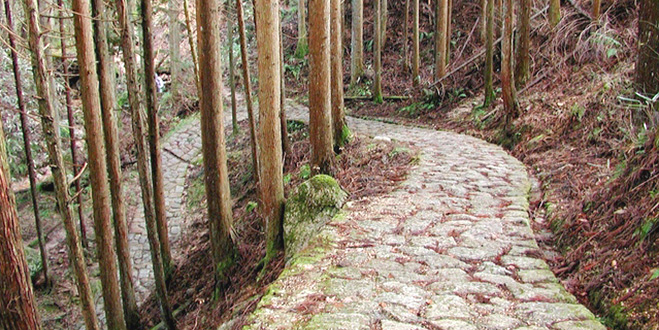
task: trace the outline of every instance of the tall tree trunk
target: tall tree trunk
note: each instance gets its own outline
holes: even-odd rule
[[[382,19],[381,10],[381,0],[375,0],[374,3],[375,10],[374,11],[374,62],[375,76],[373,90],[373,94],[374,102],[378,104],[383,103],[382,88],[382,62],[381,64],[382,46],[381,33],[378,32],[381,31],[381,17]]]
[[[555,27],[559,22],[561,18],[560,7],[560,0],[550,0],[549,11],[548,17],[551,27]]]
[[[79,161],[77,143],[74,114],[71,93],[71,88],[69,82],[68,48],[66,42],[66,34],[64,21],[63,4],[63,0],[58,0],[58,5],[61,11],[59,21],[62,62],[62,73],[65,78],[64,81],[65,103],[67,112],[67,119],[69,127],[70,145],[71,158],[73,165],[74,177],[78,177],[81,170],[81,165]],[[77,206],[82,245],[84,248],[88,247],[86,234],[87,232],[83,210],[83,203],[80,180],[76,180],[74,184],[76,197]]]
[[[312,173],[322,173],[327,174],[331,173],[333,156],[332,145],[333,145],[331,119],[331,106],[330,35],[330,0],[310,0],[309,5],[310,12],[314,13],[309,19],[310,45],[310,64],[309,93],[310,115],[309,133],[312,149],[311,163]],[[379,26],[375,31],[375,36],[379,35]],[[379,16],[379,11],[375,14]]]
[[[74,21],[77,55],[80,71],[82,104],[85,126],[92,195],[94,222],[98,258],[106,318],[109,329],[127,329],[122,309],[116,265],[116,256],[112,240],[111,217],[111,205],[107,180],[107,167],[103,137],[97,132],[102,132],[101,119],[101,108],[99,90],[99,83],[96,68],[92,30],[92,21],[89,9],[89,2],[82,0],[73,0]]]
[[[409,70],[409,46],[408,42],[409,36],[408,37],[409,27],[409,12],[410,0],[405,0],[404,26],[403,37],[403,71],[407,73]]]
[[[198,67],[198,64],[195,46],[194,45],[194,37],[192,28],[191,24],[191,20],[188,5],[188,0],[183,0],[185,18],[186,20],[186,27],[187,31],[191,57],[192,58],[194,75],[195,77],[195,85],[199,95],[200,87]]]
[[[148,161],[148,148],[146,139],[147,131],[144,126],[144,116],[140,95],[141,95],[134,47],[132,26],[129,19],[126,0],[115,0],[119,25],[124,61],[126,68],[128,97],[132,120],[132,129],[136,148],[138,172],[145,218],[147,232],[150,248],[158,301],[165,323],[170,329],[174,329],[175,324],[167,297],[164,269],[156,221],[153,194]]]
[[[82,248],[73,219],[69,202],[68,186],[60,142],[59,125],[51,97],[51,88],[48,69],[44,55],[42,51],[44,47],[38,19],[38,8],[36,0],[24,0],[24,6],[26,19],[28,23],[29,39],[29,46],[32,51],[33,74],[35,82],[43,134],[47,147],[50,166],[55,186],[56,196],[59,205],[59,209],[66,233],[67,244],[69,251],[69,261],[73,266],[76,279],[78,292],[80,296],[83,318],[87,330],[97,330],[99,327]]]
[[[413,0],[413,53],[412,66],[413,86],[418,87],[420,83],[420,74],[419,70],[420,64],[420,58],[419,35],[419,15],[420,11],[419,4],[419,0]]]
[[[33,210],[35,218],[35,223],[42,265],[42,272],[47,286],[51,285],[48,268],[48,261],[46,252],[44,247],[45,241],[42,230],[40,213],[39,209],[35,167],[31,149],[31,139],[29,131],[26,108],[24,100],[22,80],[18,60],[18,56],[14,31],[11,5],[8,0],[4,0],[4,4],[12,62],[13,72],[15,80],[15,84],[19,114],[26,158],[26,162],[28,173]]]
[[[453,0],[447,0],[447,4],[446,25],[446,51],[445,62],[447,68],[450,63],[451,47],[451,42],[452,18]]]
[[[222,72],[220,51],[221,47],[220,26],[220,0],[197,0],[197,12],[199,28],[198,40],[200,71],[205,73],[200,76],[202,90],[200,102],[203,160],[208,212],[210,227],[211,246],[214,264],[216,284],[217,288],[223,288],[228,282],[225,272],[235,261],[235,251],[232,239],[233,221],[223,126],[223,107],[221,94],[222,88]]]
[[[447,35],[448,0],[436,0],[436,12],[435,16],[436,20],[435,33],[435,79],[441,79],[446,73]]]
[[[283,232],[282,221],[284,202],[282,152],[281,148],[280,95],[280,62],[279,37],[279,9],[278,0],[255,0],[255,18],[258,26],[257,33],[258,66],[259,82],[259,135],[260,151],[259,155],[261,199],[263,204],[261,209],[266,226],[266,242],[267,246],[265,263],[267,264],[276,253],[283,250]]]
[[[139,327],[140,323],[132,277],[132,268],[129,251],[128,234],[125,205],[122,184],[121,164],[116,120],[115,116],[114,71],[109,55],[107,40],[107,18],[104,0],[92,0],[92,13],[95,18],[94,25],[94,40],[96,47],[97,68],[98,70],[102,120],[108,173],[109,177],[116,250],[119,268],[122,304],[127,327],[133,329]]]
[[[659,92],[659,3],[655,0],[641,0],[639,8],[638,56],[636,66],[636,83],[641,91],[652,96]]]
[[[386,44],[387,39],[387,35],[388,13],[388,0],[381,0],[381,24],[380,28],[381,34],[380,40],[382,49],[384,49]]]
[[[236,96],[235,75],[234,46],[234,32],[233,9],[232,0],[226,0],[227,24],[227,42],[229,57],[229,77],[230,93],[231,103],[232,125],[233,134],[236,135],[239,129],[237,118],[237,103]]]
[[[40,322],[36,307],[30,275],[24,251],[23,242],[19,228],[14,195],[11,186],[11,179],[9,173],[8,159],[3,129],[0,123],[0,278],[2,278],[2,285],[0,285],[0,328],[16,330],[41,330]],[[7,8],[7,0],[4,7]]]
[[[168,0],[169,36],[170,79],[170,93],[174,102],[180,101],[180,80],[182,79],[181,75],[180,52],[180,42],[181,44],[180,27],[178,17],[179,10],[178,8],[179,0]]]
[[[308,54],[309,48],[307,36],[306,21],[306,11],[305,0],[298,0],[298,38],[295,56],[299,58],[302,58]]]
[[[282,144],[283,160],[285,163],[285,156],[291,152],[290,140],[288,132],[287,122],[286,118],[285,101],[286,95],[285,80],[284,55],[283,32],[281,22],[281,17],[280,15],[279,24],[279,37],[280,59],[280,120],[281,134]]]
[[[502,63],[501,72],[502,94],[503,101],[506,114],[506,122],[510,123],[511,119],[516,118],[518,109],[514,82],[513,59],[513,41],[513,0],[504,0],[505,12],[503,25],[504,24],[502,44]]]
[[[486,0],[486,10],[487,14],[486,19],[486,48],[485,79],[484,107],[489,107],[495,99],[495,94],[493,86],[493,75],[494,45],[494,0]]]
[[[592,11],[593,21],[598,22],[599,22],[601,11],[601,0],[592,0]]]
[[[481,12],[480,20],[481,26],[480,35],[480,39],[482,43],[486,43],[487,33],[487,4],[488,0],[480,0]]]
[[[342,38],[343,34],[342,19],[341,0],[331,0],[331,12],[330,16],[331,22],[331,81],[331,119],[333,128],[334,148],[337,151],[347,143],[347,129],[344,112],[343,57],[343,51]]]
[[[515,82],[518,87],[525,85],[528,80],[530,72],[530,58],[529,54],[530,42],[530,22],[531,0],[519,0],[519,21],[520,25],[518,31],[518,40],[516,53],[515,70]]]
[[[165,275],[167,275],[171,269],[171,253],[169,243],[166,214],[165,206],[164,193],[159,127],[157,89],[155,83],[156,72],[155,71],[153,38],[151,32],[153,26],[152,11],[152,0],[141,0],[142,8],[142,34],[143,40],[145,80],[146,108],[148,120],[150,164],[151,164],[151,174],[153,183],[154,205],[160,245]]]
[[[243,11],[242,0],[236,0],[237,17],[239,28],[240,45],[241,55],[242,69],[244,84],[246,102],[249,125],[250,140],[250,144],[252,156],[252,163],[254,180],[257,185],[260,181],[259,174],[258,155],[256,131],[256,125],[252,97],[251,77],[249,71],[249,61],[247,51],[247,43],[245,29],[244,15]]]
[[[352,0],[351,41],[351,84],[355,85],[364,73],[363,64],[363,0]]]

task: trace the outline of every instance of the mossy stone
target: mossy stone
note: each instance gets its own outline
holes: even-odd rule
[[[317,175],[299,185],[287,201],[284,216],[284,235],[285,253],[288,259],[296,253],[304,248],[312,237],[319,233],[321,228],[327,224],[339,211],[344,204],[347,198],[347,193],[343,191],[336,180],[330,176],[326,175]]]

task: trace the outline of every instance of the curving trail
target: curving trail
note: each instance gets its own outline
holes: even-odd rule
[[[271,286],[250,318],[250,329],[371,329],[394,330],[428,329],[457,330],[497,329],[535,330],[544,329],[565,330],[605,329],[585,307],[563,288],[540,255],[539,249],[529,224],[528,197],[531,185],[524,165],[499,147],[469,136],[358,119],[348,118],[349,128],[358,134],[387,137],[416,145],[423,151],[420,161],[400,188],[389,194],[346,207],[344,216],[335,218],[303,252],[293,258],[285,271]],[[290,103],[287,109],[288,119],[309,120],[306,107]]]

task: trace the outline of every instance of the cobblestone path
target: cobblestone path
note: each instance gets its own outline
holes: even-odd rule
[[[529,223],[528,198],[530,183],[524,165],[497,146],[469,136],[350,118],[348,122],[352,132],[409,142],[423,150],[420,161],[400,188],[387,195],[348,205],[343,216],[336,217],[303,252],[293,258],[285,271],[271,286],[250,319],[250,329],[289,329],[474,330],[478,329],[563,330],[607,329],[595,319],[594,315],[565,290],[543,260]],[[309,119],[305,107],[292,104],[286,109],[289,119]]]

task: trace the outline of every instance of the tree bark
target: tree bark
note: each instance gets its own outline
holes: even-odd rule
[[[78,148],[77,143],[74,114],[72,102],[71,91],[69,81],[68,48],[66,42],[66,34],[64,22],[64,15],[62,11],[59,20],[60,36],[62,60],[62,75],[67,78],[64,80],[65,102],[67,113],[67,119],[69,127],[70,144],[70,148],[74,177],[78,177],[82,168],[77,153]],[[77,210],[80,228],[82,247],[88,248],[88,243],[86,234],[87,232],[83,210],[83,203],[80,180],[76,180],[74,184],[75,186],[76,201],[78,205]],[[63,4],[63,0],[58,0],[58,4],[60,8],[64,8]]]
[[[37,330],[41,329],[39,317],[37,313],[33,290],[28,267],[24,252],[23,242],[19,228],[14,195],[11,186],[4,133],[0,123],[0,278],[2,278],[2,285],[0,285],[0,328],[16,330]],[[5,9],[9,2],[5,1]]]
[[[147,152],[146,130],[144,126],[144,116],[140,95],[141,95],[136,63],[132,26],[129,19],[126,0],[115,0],[119,25],[124,61],[126,68],[128,97],[132,120],[132,127],[136,150],[138,172],[147,232],[150,248],[158,301],[165,323],[170,329],[174,329],[175,324],[167,297],[164,269],[156,221],[152,185],[149,169]]]
[[[266,265],[278,251],[283,251],[283,233],[282,220],[284,203],[283,176],[280,117],[280,71],[279,28],[279,9],[278,0],[256,0],[255,7],[255,16],[258,27],[257,32],[257,37],[259,85],[259,112],[260,116],[259,133],[260,152],[259,157],[260,183],[262,204],[261,211],[266,225]]]
[[[487,4],[488,0],[480,0],[481,12],[481,24],[480,39],[482,43],[486,43],[487,33]]]
[[[355,85],[364,73],[363,64],[363,0],[352,0],[351,41],[351,84]]]
[[[145,75],[146,108],[148,120],[148,135],[151,170],[151,175],[153,184],[154,204],[159,239],[164,269],[166,275],[171,271],[171,253],[169,243],[166,214],[165,206],[160,139],[159,129],[158,106],[157,89],[155,85],[155,75],[153,38],[151,32],[153,26],[152,9],[152,5],[151,0],[141,0],[142,8],[142,30],[144,57],[143,55]]]
[[[305,0],[298,0],[298,40],[296,50],[296,57],[301,58],[305,57],[309,53],[309,48],[307,36],[306,21],[306,11]]]
[[[200,71],[205,73],[200,76],[202,90],[200,102],[203,158],[205,182],[212,252],[214,263],[216,287],[221,289],[229,282],[225,272],[235,261],[235,251],[232,239],[233,222],[224,136],[222,115],[223,111],[222,97],[218,91],[222,91],[222,72],[220,51],[221,47],[220,26],[220,0],[197,0],[197,12],[199,28],[198,40]]]
[[[180,46],[181,40],[178,16],[179,10],[178,8],[179,0],[168,0],[169,36],[170,79],[170,93],[175,104],[181,100],[180,93],[181,68],[180,61]]]
[[[77,55],[80,71],[82,104],[85,126],[89,165],[97,250],[104,302],[105,313],[109,329],[127,329],[122,309],[116,265],[116,255],[112,244],[111,213],[111,205],[107,180],[107,165],[105,159],[105,151],[103,137],[97,132],[102,132],[101,119],[101,108],[99,90],[99,83],[96,68],[92,30],[92,21],[89,9],[89,2],[82,0],[73,0],[74,21]]]
[[[409,27],[409,12],[410,0],[405,0],[404,26],[403,37],[403,68],[402,68],[405,73],[409,72],[409,46],[408,42],[409,36],[408,37]]]
[[[230,93],[231,103],[232,125],[233,134],[236,135],[239,129],[238,125],[237,116],[237,102],[236,97],[235,74],[234,47],[234,23],[232,14],[233,12],[232,0],[227,0],[226,5],[227,19],[226,17],[227,25],[227,42],[229,57],[229,77]]]
[[[190,50],[190,52],[193,64],[193,68],[195,77],[195,85],[199,95],[200,88],[198,67],[198,63],[196,54],[196,50],[194,44],[193,29],[192,31],[191,20],[190,15],[188,7],[188,0],[183,0],[185,19],[186,17],[186,27],[188,35],[188,39]]]
[[[515,78],[516,86],[520,87],[525,85],[529,78],[530,70],[530,58],[529,54],[530,42],[530,22],[531,0],[519,0],[519,21],[520,25],[518,31],[518,40],[516,53],[515,70]]]
[[[342,19],[341,0],[331,0],[331,13],[330,17],[331,21],[331,119],[333,128],[334,148],[337,151],[345,145],[348,137],[344,111],[343,58],[343,51],[342,38],[343,34]]]
[[[382,90],[382,66],[381,61],[382,45],[381,30],[381,17],[382,19],[381,10],[381,0],[375,0],[374,3],[374,65],[375,75],[373,89],[373,98],[375,103],[379,104],[383,103]]]
[[[122,304],[127,328],[133,329],[139,327],[140,319],[135,296],[134,285],[132,279],[132,267],[130,258],[125,204],[123,195],[121,165],[115,110],[115,95],[114,70],[109,55],[107,40],[107,18],[104,0],[92,0],[92,15],[96,18],[94,22],[94,40],[96,48],[97,68],[98,70],[102,120],[108,173],[110,181],[110,189],[117,258],[119,267]]]
[[[552,28],[556,26],[559,22],[561,18],[560,7],[560,0],[550,0],[549,12],[548,17],[550,25]]]
[[[495,94],[493,86],[493,68],[494,46],[494,0],[484,0],[487,2],[486,7],[487,16],[486,19],[486,51],[485,76],[485,89],[484,102],[483,106],[486,108],[490,106],[495,99]]]
[[[256,131],[256,125],[253,106],[252,95],[251,79],[249,71],[249,61],[247,51],[247,40],[245,30],[244,15],[243,11],[242,0],[236,0],[237,16],[239,31],[241,55],[242,69],[244,83],[247,111],[249,124],[250,142],[252,157],[252,163],[254,179],[255,183],[258,185],[260,181],[259,172],[258,155]]]
[[[435,78],[440,79],[446,73],[447,35],[448,0],[436,0],[436,8],[435,45]]]
[[[419,10],[420,12],[419,4],[419,0],[413,0],[413,53],[412,66],[413,86],[418,87],[420,83],[420,74],[419,70],[420,64],[420,58],[419,35]]]
[[[39,110],[44,138],[47,146],[50,166],[55,186],[56,195],[62,220],[65,228],[67,244],[69,251],[69,261],[72,265],[75,273],[78,292],[80,296],[83,318],[87,330],[99,330],[95,308],[86,268],[83,252],[73,219],[69,203],[68,186],[60,142],[59,125],[51,97],[51,88],[48,69],[44,55],[42,51],[44,47],[42,38],[42,34],[39,24],[37,0],[24,0],[24,6],[26,19],[28,23],[29,39],[29,46],[32,52],[33,73],[38,100]]]
[[[42,230],[38,199],[35,168],[31,147],[31,139],[28,126],[27,112],[24,101],[22,80],[18,60],[18,56],[13,21],[11,5],[9,0],[4,0],[4,4],[9,41],[15,85],[22,134],[23,136],[23,144],[26,156],[26,161],[34,216],[42,265],[42,272],[47,287],[51,285],[48,268],[48,261],[46,252],[44,247],[45,241]]]
[[[659,92],[659,3],[655,0],[641,0],[639,8],[638,56],[636,66],[636,82],[641,92],[646,93],[651,97]]]
[[[447,0],[447,4],[446,25],[447,26],[446,33],[446,54],[445,59],[446,57],[445,63],[446,67],[448,67],[450,63],[451,49],[451,42],[452,20],[453,0]]]
[[[380,28],[381,32],[381,48],[384,49],[386,44],[387,39],[387,35],[388,13],[388,0],[381,0],[381,24]]]
[[[330,56],[330,0],[310,0],[309,5],[310,12],[314,13],[309,19],[310,45],[310,64],[309,93],[310,115],[309,133],[312,149],[311,163],[312,173],[320,173],[327,174],[331,173],[333,156],[332,145],[333,145],[331,119],[331,65]],[[379,35],[379,26],[375,31],[375,36]],[[379,11],[375,14],[379,16]]]
[[[504,23],[502,46],[502,65],[501,72],[502,94],[503,101],[506,114],[506,122],[509,123],[511,119],[516,118],[518,109],[514,82],[513,59],[512,57],[513,53],[512,49],[513,45],[513,0],[504,0]]]
[[[592,11],[593,21],[598,22],[599,22],[601,11],[601,0],[592,0]]]
[[[286,117],[285,100],[286,95],[285,80],[284,55],[283,32],[281,24],[281,17],[280,15],[279,26],[279,37],[280,59],[280,122],[282,142],[283,163],[287,154],[290,154],[291,150],[290,141],[288,130]]]

